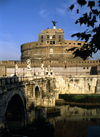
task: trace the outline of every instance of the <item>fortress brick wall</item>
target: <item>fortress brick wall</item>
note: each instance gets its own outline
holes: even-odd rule
[[[33,62],[38,62],[40,63],[44,61],[44,60],[48,60],[50,61],[55,60],[59,62],[60,63],[64,61],[70,61],[74,60],[75,61],[80,61],[78,60],[82,61],[83,59],[79,57],[74,58],[73,53],[72,55],[72,51],[68,51],[68,49],[75,47],[79,47],[83,46],[84,42],[80,41],[76,41],[66,40],[64,38],[64,34],[63,29],[59,28],[60,29],[51,29],[41,30],[41,33],[39,33],[38,40],[39,41],[27,43],[21,45],[21,61],[24,62],[28,59],[30,58]],[[88,58],[87,59],[88,61]]]
[[[100,60],[89,60],[85,61],[72,61],[61,63],[54,61],[48,62],[50,61],[45,61],[43,62],[45,70],[50,64],[51,69],[53,69],[53,70],[56,76],[57,75],[89,75],[89,74],[93,75],[96,74],[94,75],[100,74]],[[14,74],[15,72],[15,62],[13,61],[1,61],[0,64],[0,76],[6,75],[10,76]],[[27,66],[26,62],[17,61],[19,62],[17,62],[18,68],[18,73],[22,76],[26,73],[27,67]],[[37,68],[39,73],[41,70],[41,63],[34,63],[33,62],[31,63],[32,71],[33,75],[37,70]]]

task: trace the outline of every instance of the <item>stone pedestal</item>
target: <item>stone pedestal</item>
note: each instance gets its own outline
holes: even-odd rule
[[[43,76],[44,75],[44,71],[41,71],[41,75]]]
[[[25,76],[26,78],[24,79],[28,80],[32,80],[32,74],[31,69],[28,69],[26,75]]]

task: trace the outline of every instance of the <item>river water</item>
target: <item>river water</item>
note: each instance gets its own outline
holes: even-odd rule
[[[94,107],[81,107],[75,106],[65,105],[63,106],[58,106],[56,107],[60,109],[60,114],[55,116],[52,115],[52,116],[47,117],[47,122],[51,123],[53,124],[48,124],[45,126],[41,126],[39,130],[34,128],[32,125],[32,127],[28,127],[24,129],[20,132],[12,132],[11,136],[8,137],[23,137],[23,135],[27,137],[61,137],[100,137],[100,108]],[[53,127],[54,125],[54,129],[53,131]],[[7,137],[6,135],[5,137]]]
[[[100,108],[96,108],[95,106],[95,108],[85,107],[84,108],[75,106],[73,107],[69,105],[65,105],[67,106],[62,106],[58,107],[60,108],[60,116],[51,117],[47,118],[47,121],[54,124],[54,137],[100,137]]]

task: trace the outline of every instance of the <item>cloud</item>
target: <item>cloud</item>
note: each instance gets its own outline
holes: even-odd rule
[[[45,11],[47,10],[42,9],[39,13],[40,16],[45,17],[50,14],[48,13],[50,12]]]

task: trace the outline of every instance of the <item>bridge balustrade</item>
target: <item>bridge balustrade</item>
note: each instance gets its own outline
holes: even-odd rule
[[[5,78],[0,78],[0,86],[4,86],[16,83],[20,82],[19,81],[18,77],[3,77]]]

